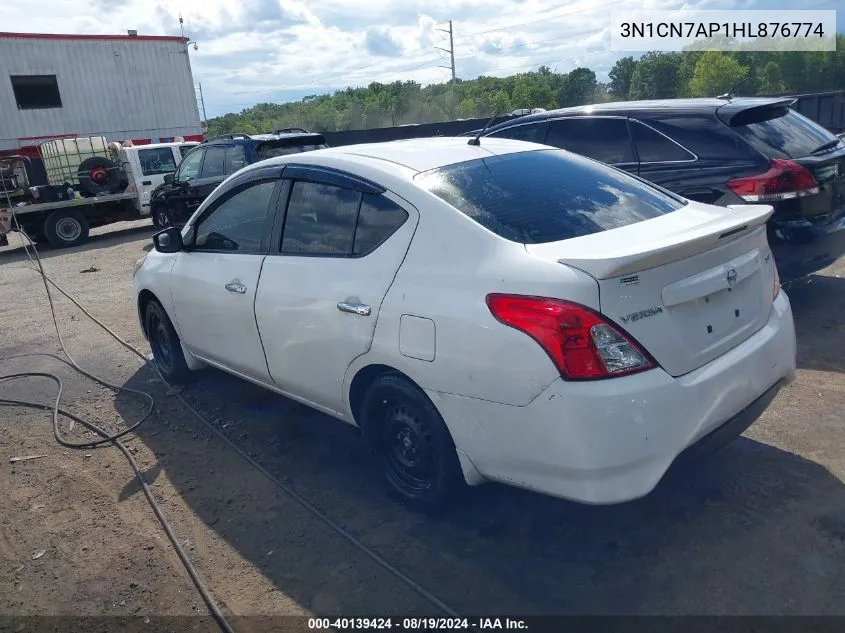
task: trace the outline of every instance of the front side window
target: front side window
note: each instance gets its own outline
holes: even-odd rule
[[[195,250],[211,250],[255,252],[260,250],[264,228],[272,195],[277,181],[273,178],[240,186],[225,196],[197,225],[194,246]]]
[[[225,172],[224,166],[225,160],[226,148],[211,146],[206,151],[206,156],[203,162],[200,178],[204,179],[209,178],[219,178],[224,176]]]
[[[142,172],[144,176],[158,175],[171,173],[176,170],[176,165],[173,153],[170,147],[152,149],[138,149],[138,157]]]
[[[575,117],[551,121],[545,144],[579,154],[610,164],[630,163],[635,161],[626,119]]]
[[[539,150],[513,153],[458,163],[423,172],[414,177],[416,183],[499,236],[518,243],[534,244],[558,241],[609,230],[667,214],[684,206],[685,201],[618,170],[611,169],[579,156],[553,150]]]
[[[355,226],[362,195],[360,192],[332,185],[302,181],[297,181],[293,183],[288,204],[281,246],[282,253],[333,256],[347,256],[352,253],[355,231]]]
[[[205,150],[200,149],[192,152],[185,157],[179,167],[176,179],[178,181],[189,182],[194,180],[197,178],[204,151]]]

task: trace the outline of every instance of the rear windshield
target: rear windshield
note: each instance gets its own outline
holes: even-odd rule
[[[321,137],[310,137],[306,139],[285,139],[265,142],[258,146],[257,151],[258,160],[263,160],[276,157],[321,149],[329,147]]]
[[[685,205],[685,201],[625,173],[580,156],[559,150],[542,150],[515,153],[459,163],[420,173],[414,178],[418,185],[436,195],[494,233],[512,241],[529,244],[552,242],[591,234],[624,226],[670,213]]]
[[[777,108],[754,108],[735,115],[731,121],[731,126],[763,154],[771,158],[801,158],[809,155],[818,148],[835,140],[835,136],[819,125],[787,107]]]

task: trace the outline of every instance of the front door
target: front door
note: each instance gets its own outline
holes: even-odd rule
[[[169,210],[173,215],[173,220],[180,222],[187,221],[202,201],[198,198],[196,186],[206,149],[200,147],[187,155],[182,161],[174,177],[174,181],[166,193],[166,203]]]
[[[135,156],[132,162],[133,174],[141,205],[143,215],[149,215],[150,195],[153,189],[164,183],[165,174],[175,173],[180,157],[175,154],[175,145],[155,148],[140,148],[133,152],[130,148],[127,153]]]
[[[279,179],[271,177],[250,180],[236,186],[213,202],[188,232],[189,243],[193,240],[193,246],[179,254],[171,272],[172,300],[182,342],[191,352],[203,359],[218,363],[246,376],[266,382],[270,379],[256,323],[254,303],[267,243],[265,233],[270,208]]]
[[[256,315],[272,380],[285,392],[323,408],[339,412],[343,409],[342,383],[347,369],[354,359],[368,351],[372,341],[381,304],[406,254],[418,217],[415,208],[388,193],[364,192],[335,178],[332,183],[293,181],[279,248],[266,258],[256,298]]]

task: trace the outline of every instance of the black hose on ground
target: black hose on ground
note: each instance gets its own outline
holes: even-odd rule
[[[67,350],[59,328],[52,295],[46,274],[34,243],[20,227],[14,217],[16,228],[24,238],[24,248],[31,263],[36,264],[47,294],[51,315],[61,349],[67,360],[53,354],[33,353],[0,358],[0,362],[36,356],[52,358],[66,364],[88,378],[118,393],[122,392],[131,393],[145,398],[148,402],[148,409],[137,422],[120,432],[112,434],[90,422],[60,407],[63,388],[62,378],[50,372],[20,372],[0,376],[0,382],[23,378],[40,377],[52,380],[56,385],[56,398],[51,405],[33,401],[0,398],[0,406],[16,406],[50,410],[52,414],[53,430],[57,442],[63,446],[76,449],[91,448],[111,443],[120,450],[129,463],[149,504],[196,588],[223,633],[235,633],[214,601],[164,515],[133,456],[120,439],[138,428],[153,412],[155,399],[148,393],[111,383],[83,369],[73,358]],[[88,442],[71,442],[62,436],[59,425],[59,415],[75,421],[99,435],[101,439]],[[109,328],[93,317],[75,301],[70,300],[113,337],[146,362],[146,358]],[[31,245],[35,255],[35,262],[28,250]]]

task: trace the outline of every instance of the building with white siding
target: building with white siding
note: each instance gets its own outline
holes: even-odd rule
[[[132,140],[136,144],[169,141],[178,135],[188,140],[202,140],[202,131],[190,62],[187,38],[164,36],[139,36],[131,35],[76,35],[0,33],[0,151],[19,150],[28,155],[39,143],[49,139],[90,136],[104,136],[110,141]]]

